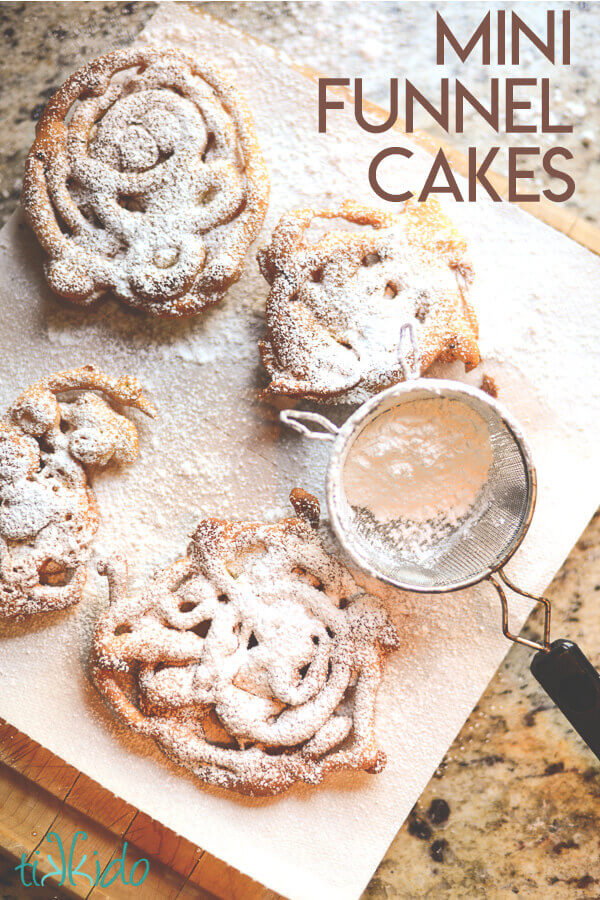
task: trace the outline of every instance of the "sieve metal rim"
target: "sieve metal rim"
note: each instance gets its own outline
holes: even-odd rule
[[[478,583],[501,569],[521,545],[529,528],[534,512],[537,494],[537,476],[530,449],[521,427],[508,411],[504,405],[481,390],[466,384],[445,379],[416,378],[391,386],[363,403],[346,421],[335,434],[326,472],[326,499],[331,525],[340,544],[365,573],[392,586],[411,593],[434,594],[458,591]],[[528,484],[528,493],[526,510],[517,532],[507,546],[505,553],[490,566],[471,577],[439,587],[421,586],[403,582],[386,575],[376,568],[363,555],[342,525],[340,511],[343,489],[342,473],[346,457],[365,420],[370,419],[374,411],[392,398],[409,394],[416,391],[451,399],[450,394],[474,398],[492,408],[512,435],[522,456]]]

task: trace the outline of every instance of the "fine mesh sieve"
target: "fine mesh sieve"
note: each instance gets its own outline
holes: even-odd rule
[[[406,380],[365,401],[339,428],[319,413],[297,410],[282,410],[280,420],[309,438],[333,442],[326,475],[326,497],[331,524],[342,547],[364,571],[400,589],[424,594],[455,591],[488,579],[499,595],[502,611],[502,630],[506,637],[538,651],[531,664],[533,674],[600,760],[600,676],[575,644],[565,640],[550,641],[550,604],[547,598],[535,596],[515,586],[503,570],[527,533],[535,507],[537,478],[530,451],[519,425],[499,402],[476,388],[453,381],[418,377],[416,349],[411,325],[402,328],[399,347],[406,331],[412,344],[412,353],[398,352]],[[491,448],[491,461],[485,486],[465,517],[432,544],[430,551],[417,560],[409,554],[401,542],[382,529],[366,528],[358,510],[349,504],[344,484],[344,468],[352,448],[368,426],[405,404],[433,398],[468,407],[485,424]],[[541,643],[510,632],[505,587],[544,605],[543,637]],[[413,358],[412,368],[405,360]]]
[[[385,390],[361,405],[340,428],[318,413],[285,409],[280,415],[282,421],[310,438],[332,441],[326,480],[327,505],[331,524],[342,547],[368,573],[400,589],[420,593],[435,593],[455,591],[487,579],[493,584],[501,599],[504,633],[508,638],[536,649],[547,650],[549,646],[550,606],[546,598],[536,597],[516,587],[501,569],[523,541],[532,517],[536,495],[536,476],[530,452],[520,428],[501,404],[476,388],[447,380],[413,378]],[[486,425],[492,451],[492,460],[481,500],[474,504],[468,517],[436,544],[426,558],[417,562],[406,555],[401,543],[374,529],[365,529],[357,512],[347,501],[343,475],[345,463],[355,443],[370,424],[402,405],[433,398],[468,406]],[[545,615],[543,644],[516,636],[509,631],[507,602],[502,583],[544,605]]]
[[[417,382],[406,382],[391,388],[361,406],[340,431],[331,455],[327,479],[327,497],[332,524],[341,543],[362,567],[400,588],[418,592],[452,591],[473,584],[500,568],[516,549],[526,532],[535,503],[536,479],[529,451],[516,423],[511,422],[501,406],[476,389],[444,381],[424,379]],[[479,417],[487,430],[492,451],[492,460],[482,496],[472,507],[468,517],[446,533],[425,559],[416,561],[382,529],[366,528],[357,512],[348,502],[344,485],[345,465],[351,450],[369,425],[385,418],[387,413],[420,400],[434,398],[449,404],[466,405]],[[396,485],[389,483],[391,493]]]

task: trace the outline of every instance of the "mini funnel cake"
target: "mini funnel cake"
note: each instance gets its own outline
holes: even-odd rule
[[[96,625],[90,670],[94,681],[115,712],[137,731],[154,738],[169,757],[210,784],[252,795],[277,794],[298,781],[318,784],[328,772],[349,768],[376,773],[385,765],[385,756],[376,746],[374,730],[375,701],[386,654],[398,647],[398,636],[381,603],[358,587],[347,569],[324,551],[314,529],[302,518],[291,518],[275,524],[247,524],[208,519],[200,522],[184,558],[157,574],[138,598],[129,599],[125,593],[124,565],[106,565],[112,604]],[[297,509],[310,509],[312,522],[317,502],[297,490]]]
[[[468,370],[479,363],[477,319],[467,297],[474,273],[466,255],[466,244],[441,209],[436,198],[423,203],[408,201],[400,214],[347,202],[336,210],[299,209],[283,216],[273,233],[270,245],[258,254],[259,267],[271,287],[266,306],[268,337],[260,346],[262,360],[272,379],[265,393],[322,399],[344,396],[359,388],[371,393],[404,379],[397,355],[401,325],[412,322],[421,358],[420,365],[422,373],[436,360],[462,360]],[[312,222],[319,219],[338,219],[345,228],[329,231],[312,243],[307,233]]]
[[[122,465],[133,462],[139,452],[136,426],[94,391],[99,391],[119,406],[132,406],[153,417],[155,409],[143,396],[135,378],[108,378],[91,365],[47,377],[25,391],[0,422],[0,618],[19,617],[70,606],[80,600],[86,577],[85,563],[90,553],[90,545],[99,525],[96,504],[87,479],[87,468],[105,466],[112,461]],[[58,400],[60,395],[67,395],[68,399]]]
[[[75,303],[88,304],[109,290],[126,303],[160,316],[188,316],[218,301],[241,274],[247,249],[260,230],[267,207],[269,182],[249,111],[241,95],[218,71],[175,50],[122,49],[95,60],[72,75],[50,100],[37,126],[36,137],[26,162],[22,200],[27,219],[48,257],[45,274],[54,293]]]

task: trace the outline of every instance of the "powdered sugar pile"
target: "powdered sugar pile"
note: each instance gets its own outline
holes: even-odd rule
[[[344,481],[349,502],[353,505],[368,507],[378,520],[385,522],[401,517],[423,522],[443,513],[451,524],[466,513],[485,484],[492,458],[488,429],[481,417],[465,404],[439,398],[431,398],[401,404],[380,416],[363,430],[351,448],[344,470]]]
[[[484,490],[493,456],[488,429],[481,417],[465,404],[441,398],[430,398],[401,404],[379,416],[362,431],[351,448],[343,470],[344,485],[348,502],[355,509],[357,526],[367,538],[393,543],[399,556],[419,562],[440,547],[442,541],[454,533],[458,526],[469,519]]]

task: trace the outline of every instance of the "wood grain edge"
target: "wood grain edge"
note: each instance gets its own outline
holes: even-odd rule
[[[88,836],[84,850],[97,852],[105,870],[122,852],[124,841],[128,842],[127,867],[146,856],[152,862],[142,890],[116,881],[107,889],[97,887],[90,889],[84,882],[60,887],[69,896],[116,900],[131,897],[159,897],[163,900],[222,897],[232,900],[274,900],[279,896],[185,839],[116,796],[4,721],[0,720],[0,846],[5,854],[16,862],[24,856],[30,862],[37,858],[39,878],[51,873],[43,849],[50,831],[58,832],[67,847],[78,832],[84,831]],[[47,883],[57,886],[54,879],[49,878]]]

